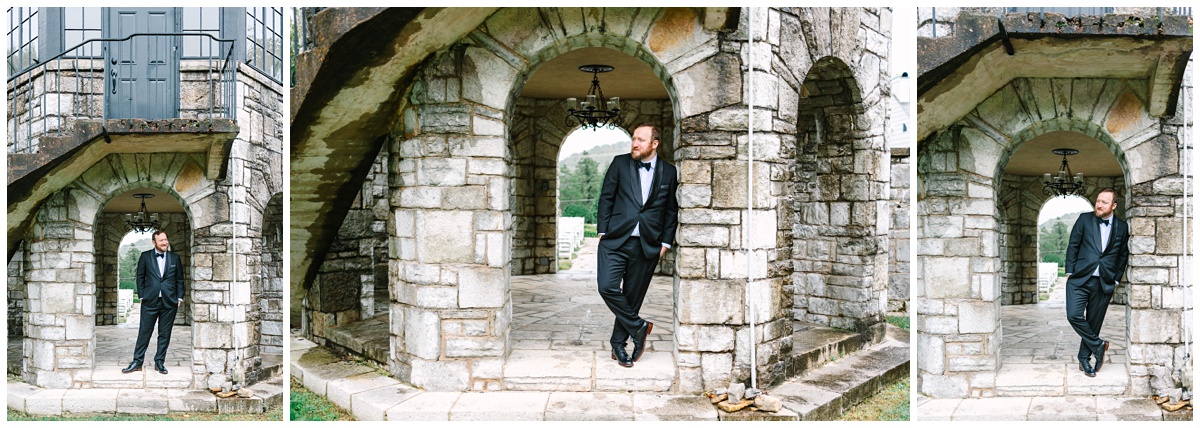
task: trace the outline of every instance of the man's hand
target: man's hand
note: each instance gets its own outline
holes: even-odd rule
[[[668,247],[664,246],[662,247],[661,248],[659,258],[662,258],[668,250]]]

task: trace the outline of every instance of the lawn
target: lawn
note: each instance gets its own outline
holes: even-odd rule
[[[56,416],[30,415],[9,409],[7,415],[7,421],[282,421],[282,408],[277,408],[267,413],[249,414],[185,413],[173,413],[162,415],[97,414],[86,415]]]
[[[839,420],[846,421],[910,421],[909,380],[906,378],[889,385],[875,395],[849,409]]]
[[[299,383],[293,381],[290,386],[290,421],[351,421],[355,420],[352,416],[323,397],[305,388]]]
[[[906,331],[910,331],[910,318],[907,316],[886,316],[886,322],[892,325],[902,329]]]

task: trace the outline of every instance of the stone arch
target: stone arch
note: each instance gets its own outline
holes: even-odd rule
[[[243,352],[232,344],[232,328],[216,319],[217,306],[223,305],[231,291],[223,281],[232,279],[231,270],[213,268],[223,257],[225,246],[199,238],[213,233],[228,211],[225,196],[203,172],[204,157],[188,154],[113,154],[92,166],[77,179],[49,197],[37,211],[25,238],[23,267],[29,304],[23,324],[36,328],[26,331],[22,380],[44,388],[92,388],[92,371],[96,369],[94,356],[97,295],[97,244],[111,241],[95,230],[113,221],[102,214],[103,204],[120,194],[133,188],[156,188],[177,199],[184,208],[186,218],[175,222],[188,238],[178,240],[187,243],[191,259],[184,268],[185,283],[190,281],[194,290],[184,298],[194,315],[192,345],[193,355],[204,355],[203,359],[193,358],[191,387],[207,385],[210,376],[226,376],[237,354]]]
[[[890,221],[887,186],[889,162],[881,139],[872,139],[868,132],[872,129],[857,81],[851,69],[838,57],[824,57],[815,62],[799,86],[794,180],[789,185],[795,216],[784,223],[789,228],[793,260],[793,315],[794,319],[866,333],[867,340],[882,340],[883,310],[886,300],[887,232]]]
[[[918,167],[923,187],[919,196],[921,249],[919,297],[921,310],[919,374],[920,392],[937,397],[960,397],[995,393],[996,372],[1000,369],[1000,306],[1005,296],[1001,287],[1015,272],[1004,261],[1005,223],[1017,216],[1006,214],[996,200],[1015,206],[1019,193],[1004,191],[1004,168],[1020,144],[1052,130],[1073,131],[1093,138],[1103,143],[1119,162],[1125,177],[1113,187],[1122,187],[1125,213],[1131,217],[1131,266],[1126,274],[1130,284],[1126,320],[1130,356],[1180,339],[1164,324],[1178,323],[1179,314],[1148,298],[1152,289],[1174,294],[1181,250],[1177,237],[1182,225],[1181,212],[1174,208],[1182,196],[1178,142],[1174,134],[1163,132],[1172,119],[1152,117],[1146,108],[1146,82],[1122,79],[1051,78],[1017,78],[1005,84],[952,125],[929,135],[918,147]],[[1129,393],[1150,393],[1150,375],[1172,365],[1131,358]],[[1159,265],[1132,262],[1142,257],[1163,262]],[[1158,325],[1153,331],[1137,324]]]
[[[517,222],[518,199],[526,195],[553,198],[553,186],[532,186],[519,166],[533,155],[534,144],[529,144],[530,153],[520,153],[518,140],[552,140],[555,154],[564,131],[515,126],[524,110],[517,98],[524,83],[540,64],[566,51],[585,46],[610,48],[629,54],[648,64],[664,82],[669,94],[674,94],[677,72],[703,62],[708,56],[685,54],[705,44],[715,47],[716,32],[703,30],[693,9],[628,11],[628,21],[607,16],[611,23],[602,33],[590,25],[551,26],[539,16],[553,10],[500,9],[455,46],[435,55],[420,71],[406,98],[412,104],[402,105],[396,133],[404,139],[393,146],[393,171],[402,176],[390,223],[400,254],[393,258],[392,270],[399,273],[392,313],[393,345],[391,373],[420,386],[437,390],[493,389],[499,385],[501,367],[509,351],[507,335],[512,317],[509,276],[515,270],[513,245],[519,243],[512,230]],[[662,125],[672,148],[677,147],[680,110],[702,111],[712,106],[690,106],[683,106],[656,113],[671,120]],[[483,321],[489,327],[485,333],[470,337],[438,326]],[[659,26],[691,26],[693,31],[678,39],[655,28]],[[713,51],[727,62],[712,67],[727,66],[737,56]],[[474,225],[470,236],[459,236],[463,224]],[[553,216],[553,202],[535,213]],[[553,235],[553,225],[540,225],[544,235]],[[554,164],[541,169],[543,175],[553,175]],[[721,89],[740,93],[740,83]]]
[[[282,192],[277,192],[272,194],[266,205],[263,215],[261,240],[260,273],[262,280],[262,298],[258,302],[261,319],[258,342],[262,353],[283,355],[284,331],[285,333],[283,308],[284,292],[283,269],[283,233],[285,221],[284,217]]]

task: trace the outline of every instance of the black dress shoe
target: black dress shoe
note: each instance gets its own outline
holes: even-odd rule
[[[618,347],[614,345],[612,351],[612,359],[616,360],[621,366],[626,367],[633,367],[633,362],[627,353],[623,345]]]
[[[156,362],[155,365],[156,370],[161,374],[168,374],[168,370],[165,367],[163,363]]]
[[[1101,352],[1096,355],[1096,362],[1094,370],[1094,373],[1099,371],[1103,365],[1106,353],[1109,348],[1110,342],[1105,341]]]
[[[635,362],[639,360],[645,349],[645,342],[653,327],[653,323],[645,320],[643,324],[631,338],[635,346],[632,357],[632,361]]]
[[[132,372],[141,371],[142,369],[142,365],[136,362],[131,362],[127,367],[121,370],[121,372],[127,374]]]
[[[1079,369],[1084,372],[1086,376],[1091,377],[1095,377],[1096,375],[1090,364],[1087,359],[1079,359]]]

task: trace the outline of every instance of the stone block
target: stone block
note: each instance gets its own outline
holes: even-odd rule
[[[674,75],[677,91],[695,95],[680,99],[680,117],[689,117],[741,102],[742,92],[741,62],[736,54],[719,53],[686,69],[678,74]]]
[[[189,413],[193,412],[214,413],[217,411],[216,396],[204,390],[172,389],[168,389],[168,408],[170,412],[180,412]]]
[[[446,357],[455,358],[486,357],[498,357],[503,356],[505,349],[505,343],[501,338],[495,337],[447,337],[444,341],[444,348],[443,352]]]
[[[437,311],[425,310],[417,308],[408,308],[405,313],[406,326],[404,334],[407,352],[419,358],[428,359],[438,359],[441,354],[441,323]]]
[[[506,392],[504,393],[465,393],[461,395],[450,412],[450,421],[497,421],[542,420],[549,400],[549,392]]]
[[[969,382],[969,375],[964,374],[944,375],[931,374],[922,372],[920,375],[920,393],[935,398],[967,398]]]
[[[416,218],[416,231],[418,258],[420,262],[428,264],[447,263],[469,263],[473,261],[474,249],[474,236],[468,230],[464,230],[463,226],[473,224],[473,213],[469,211],[430,211],[426,212],[418,212]]]
[[[24,407],[25,412],[32,415],[61,415],[63,412],[63,399],[66,389],[43,389],[38,392],[25,398]]]
[[[926,295],[931,298],[972,298],[972,288],[970,283],[969,258],[963,257],[925,257],[922,262],[923,268],[923,275],[927,282],[925,289]]]
[[[595,390],[602,391],[647,391],[664,392],[670,390],[673,384],[676,370],[673,356],[671,352],[645,352],[632,368],[621,367],[612,360],[609,352],[594,352],[594,364]]]
[[[128,414],[166,414],[169,409],[167,390],[154,390],[122,389],[117,393],[116,402],[116,409],[117,413]]]
[[[411,381],[413,385],[420,387],[428,391],[458,391],[467,390],[470,384],[467,367],[467,361],[448,360],[444,361],[432,361],[421,358],[416,358],[411,361],[412,369]]]
[[[963,334],[974,333],[994,333],[997,329],[1000,321],[998,304],[994,302],[959,302],[958,307],[959,333]]]
[[[643,394],[633,394],[633,416],[635,421],[694,421],[701,420],[716,421],[719,413],[705,397],[673,395]]]
[[[373,375],[377,378],[390,380],[395,383],[389,385],[371,389],[356,393],[351,396],[349,409],[356,419],[362,421],[385,421],[387,410],[400,405],[412,397],[422,392],[383,376]]]
[[[87,413],[106,413],[111,414],[117,412],[117,396],[109,389],[72,389],[66,391],[63,396],[63,413],[72,413],[76,414]]]
[[[556,392],[552,392],[549,397],[544,420],[551,421],[633,421],[633,395],[620,393]]]
[[[458,271],[459,281],[459,307],[464,308],[497,308],[503,306],[507,298],[507,285],[509,270],[489,267],[472,268],[468,267]]]
[[[732,379],[733,357],[732,353],[701,353],[701,367],[703,380],[705,389],[710,390],[720,386],[728,385]]]
[[[738,324],[743,321],[744,281],[730,280],[710,280],[680,279],[678,287],[679,324]]]

